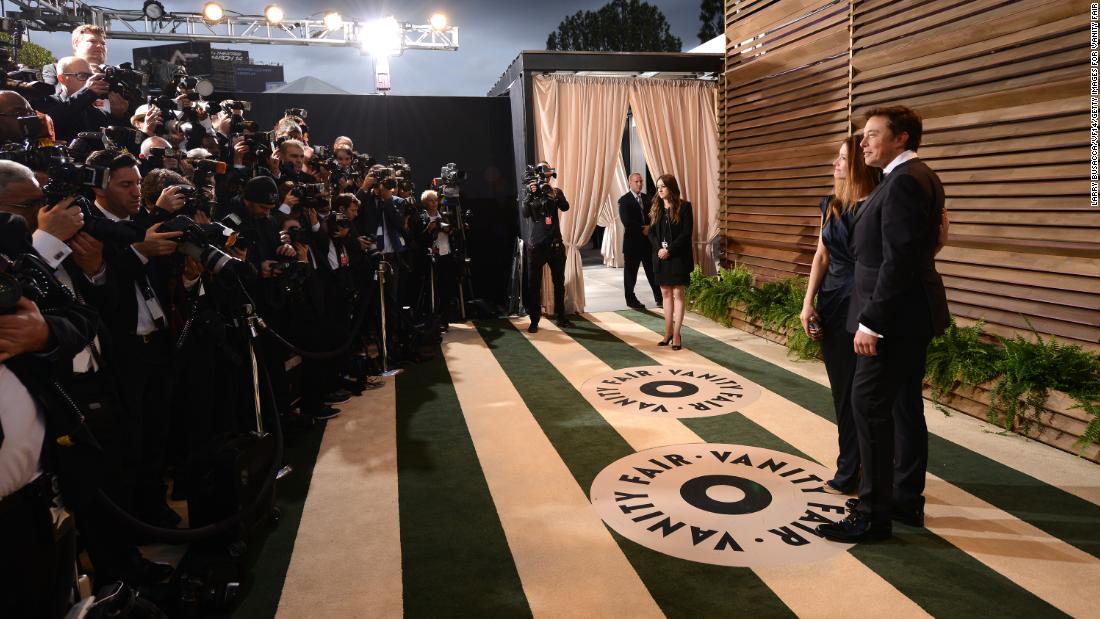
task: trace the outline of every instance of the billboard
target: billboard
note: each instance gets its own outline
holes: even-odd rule
[[[147,65],[161,63],[186,66],[188,75],[197,76],[207,76],[213,72],[211,61],[211,50],[209,42],[188,42],[137,48],[133,49],[133,61],[134,67],[144,71]],[[232,50],[218,50],[222,51],[234,51]]]
[[[265,92],[269,83],[284,81],[283,67],[279,65],[245,65],[234,67],[236,80],[236,91],[241,92]]]

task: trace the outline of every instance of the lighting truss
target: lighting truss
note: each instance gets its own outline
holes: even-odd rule
[[[340,28],[329,30],[321,19],[303,19],[286,17],[278,24],[271,24],[262,16],[238,15],[226,12],[224,19],[217,23],[208,23],[200,13],[169,12],[159,20],[148,19],[141,10],[122,10],[90,6],[79,0],[7,0],[21,10],[8,13],[12,17],[23,21],[29,31],[69,31],[82,24],[95,24],[104,28],[109,39],[164,41],[198,41],[214,43],[298,45],[321,47],[361,47],[366,22],[345,21]],[[457,51],[459,44],[458,28],[451,25],[439,31],[430,26],[398,22],[402,32],[401,50]]]

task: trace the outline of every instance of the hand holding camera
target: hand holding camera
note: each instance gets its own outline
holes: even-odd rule
[[[103,253],[103,243],[86,232],[78,232],[68,243],[73,252],[73,258],[78,267],[89,277],[97,275],[102,270],[104,262]]]
[[[162,191],[156,202],[156,207],[170,213],[174,213],[180,210],[186,205],[188,196],[183,192],[183,186],[179,185],[175,185],[166,188]]]
[[[132,244],[133,248],[145,257],[166,256],[175,252],[177,248],[177,243],[173,240],[183,235],[182,231],[166,232],[159,232],[162,223],[147,230],[143,241]]]
[[[83,211],[73,205],[76,196],[70,196],[51,206],[47,206],[41,209],[38,214],[38,228],[50,234],[61,241],[67,241],[75,235],[84,225]]]
[[[49,343],[49,329],[37,306],[29,299],[21,296],[15,305],[14,312],[6,314],[0,314],[0,364],[22,354],[44,350]]]
[[[85,88],[94,93],[99,98],[105,98],[110,91],[110,84],[104,73],[95,73],[86,80],[85,84]]]

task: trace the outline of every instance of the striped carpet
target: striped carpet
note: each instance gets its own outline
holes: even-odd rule
[[[739,542],[814,547],[824,552],[812,560],[789,559],[734,567],[678,558],[632,539],[681,540],[685,546],[716,546],[709,533],[643,514],[657,524],[629,537],[600,519],[590,492],[600,472],[641,451],[670,446],[712,453],[732,472],[739,445],[831,466],[837,451],[831,398],[821,364],[789,361],[779,346],[689,315],[681,352],[657,347],[663,318],[644,311],[589,314],[564,331],[544,320],[539,334],[526,334],[527,321],[491,320],[453,327],[436,359],[410,368],[377,390],[351,401],[314,441],[298,446],[306,465],[297,467],[296,509],[289,509],[256,564],[262,566],[237,617],[431,617],[450,616],[687,617],[766,616],[841,617],[855,613],[885,616],[1097,617],[1100,596],[1100,467],[1019,437],[1003,435],[974,419],[945,415],[929,407],[930,457],[925,530],[896,525],[892,541],[845,548],[812,537],[810,511],[802,532],[790,527]],[[672,368],[701,368],[735,378],[759,396],[716,416],[681,418],[609,404],[584,383],[601,374],[657,365]],[[673,460],[654,460],[646,477],[675,476]],[[647,507],[622,503],[623,512]]]

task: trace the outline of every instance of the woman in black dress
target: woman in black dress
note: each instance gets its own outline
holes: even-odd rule
[[[847,330],[846,321],[855,267],[854,260],[849,250],[849,236],[857,210],[878,183],[880,170],[866,166],[860,144],[862,136],[858,134],[845,139],[833,164],[834,193],[821,200],[821,231],[810,274],[801,317],[803,327],[812,339],[821,341],[822,352],[833,395],[839,438],[839,452],[836,475],[826,483],[826,490],[834,493],[847,494],[855,491],[859,483],[860,457],[850,398],[856,360],[853,345],[854,334]]]
[[[667,174],[659,177],[656,183],[657,194],[652,203],[650,218],[652,225],[649,237],[653,249],[652,260],[655,280],[661,289],[665,321],[665,335],[659,346],[671,345],[675,351],[682,348],[681,328],[685,311],[685,288],[689,282],[691,273],[694,267],[692,238],[693,216],[690,202],[682,201],[679,185],[674,176]]]

